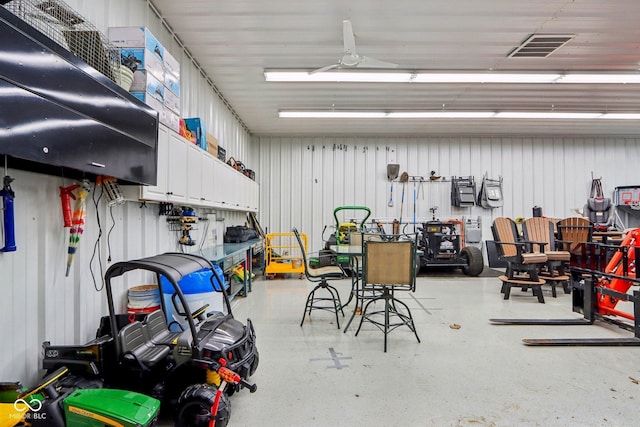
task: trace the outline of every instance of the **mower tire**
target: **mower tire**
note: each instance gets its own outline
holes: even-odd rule
[[[214,404],[217,390],[215,387],[205,384],[196,384],[188,387],[183,391],[178,400],[178,406],[175,427],[209,427],[211,418],[211,410]],[[222,393],[218,408],[218,412],[215,418],[215,427],[223,427],[227,426],[230,416],[230,402],[226,393]]]
[[[484,267],[484,263],[482,254],[481,250],[475,247],[471,246],[467,246],[461,250],[460,255],[461,258],[466,260],[466,265],[461,268],[464,274],[474,277],[479,275],[483,271]]]

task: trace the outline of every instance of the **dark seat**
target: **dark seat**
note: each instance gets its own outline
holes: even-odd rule
[[[590,221],[593,224],[596,231],[607,231],[613,224],[613,214],[612,216],[613,206],[611,199],[602,197],[590,197],[584,207],[584,214]]]
[[[124,359],[135,361],[144,369],[152,367],[164,359],[169,355],[170,351],[169,347],[165,345],[158,345],[151,342],[145,327],[141,322],[135,321],[122,328],[119,333],[119,338],[121,342],[122,350]]]
[[[178,336],[180,336],[182,332],[171,332],[168,327],[164,313],[162,310],[156,310],[146,316],[144,323],[149,334],[150,341],[154,344],[173,345]]]
[[[374,290],[381,290],[380,294],[370,299],[364,306],[360,323],[355,335],[359,333],[364,321],[372,323],[384,333],[384,351],[387,352],[387,337],[390,332],[401,326],[407,326],[420,342],[411,312],[407,304],[395,297],[395,291],[400,290],[415,292],[415,285],[416,239],[408,240],[396,240],[387,242],[375,241],[364,241],[364,262],[363,287],[365,291],[370,287]],[[382,300],[385,306],[381,309],[370,309],[370,305]]]
[[[337,328],[340,328],[338,312],[344,314],[339,294],[336,288],[330,285],[327,281],[345,279],[349,277],[340,265],[332,265],[311,269],[307,257],[306,248],[301,236],[297,229],[293,228],[293,232],[301,249],[303,259],[305,276],[308,281],[318,283],[308,295],[306,302],[302,320],[300,324],[301,327],[308,312],[310,317],[312,310],[322,310],[334,313],[336,318]],[[316,293],[320,291],[326,291],[330,296],[317,296]]]

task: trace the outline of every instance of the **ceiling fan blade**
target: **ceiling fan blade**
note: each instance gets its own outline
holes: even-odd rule
[[[326,66],[309,72],[309,74],[313,74],[323,72],[336,68],[340,66],[340,64],[334,64],[332,65]]]
[[[349,55],[356,56],[355,43],[355,38],[352,27],[352,24],[350,20],[343,20],[343,38],[344,54]]]
[[[360,56],[360,60],[356,67],[361,68],[397,68],[398,64],[388,62],[369,57],[364,56]]]

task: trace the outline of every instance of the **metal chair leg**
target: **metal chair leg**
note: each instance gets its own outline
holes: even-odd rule
[[[307,298],[303,315],[300,325],[301,327],[303,324],[308,311],[309,316],[311,316],[311,310],[325,310],[335,312],[337,326],[340,330],[340,326],[338,312],[341,312],[344,318],[344,314],[339,294],[336,288],[325,282],[321,282],[310,292]],[[331,297],[316,297],[315,294],[319,289],[326,289],[329,293]],[[315,305],[324,302],[332,301],[333,307],[329,306]]]

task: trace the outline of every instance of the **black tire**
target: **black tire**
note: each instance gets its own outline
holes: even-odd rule
[[[482,254],[481,250],[475,247],[471,246],[467,246],[461,250],[460,257],[466,260],[466,266],[462,267],[463,273],[469,276],[475,277],[482,273],[484,267],[484,263]]]
[[[254,359],[253,360],[250,366],[249,373],[249,377],[253,375],[256,371],[258,367],[259,363],[259,354],[257,350],[256,350]]]
[[[217,390],[215,387],[205,384],[196,384],[188,387],[183,391],[178,400],[178,404],[176,420],[176,427],[208,427],[210,421],[211,409],[214,404]],[[227,426],[230,416],[230,402],[226,394],[222,392],[215,421],[216,427],[223,427]]]

